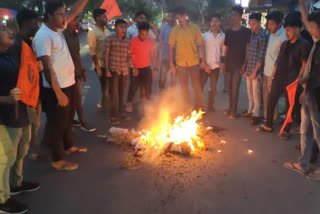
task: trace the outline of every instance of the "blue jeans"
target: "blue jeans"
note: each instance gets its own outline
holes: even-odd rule
[[[301,117],[301,156],[299,160],[300,165],[306,170],[304,171],[309,171],[311,157],[312,155],[312,149],[313,141],[314,139],[317,143],[319,148],[320,148],[320,112],[319,112],[315,101],[310,94],[306,93],[304,97],[302,102]]]
[[[169,60],[164,60],[162,62],[161,60],[160,71],[159,86],[161,93],[166,87],[166,83],[168,78],[168,73],[170,73],[170,87],[174,87],[176,84],[177,80],[176,73],[174,73],[170,72]]]

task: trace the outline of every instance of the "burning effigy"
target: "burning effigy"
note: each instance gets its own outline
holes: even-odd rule
[[[170,117],[167,113],[163,113],[161,120],[156,126],[154,126],[149,130],[136,131],[132,130],[130,131],[126,129],[112,127],[109,131],[111,135],[109,139],[113,142],[115,142],[118,144],[125,143],[129,143],[128,140],[131,140],[130,145],[134,147],[135,151],[144,150],[157,150],[163,152],[177,152],[188,155],[200,149],[203,149],[205,145],[204,144],[200,137],[201,131],[199,121],[204,113],[205,112],[199,111],[193,111],[190,115],[186,117],[180,116],[176,117],[173,122],[170,121]],[[132,139],[130,138],[135,137]]]
[[[172,118],[169,112],[165,110],[158,112],[159,115],[149,124],[149,127],[139,130],[111,127],[108,131],[107,136],[107,142],[127,147],[131,151],[125,161],[121,163],[121,167],[126,168],[130,168],[134,165],[145,162],[156,163],[154,160],[158,159],[163,155],[167,156],[172,155],[178,155],[194,157],[207,150],[213,145],[212,141],[214,141],[216,146],[222,146],[222,144],[218,142],[218,138],[215,132],[216,127],[205,126],[201,120],[204,114],[201,110],[197,111],[193,111],[188,115],[184,116],[184,115],[177,116]],[[211,141],[210,147],[208,141]]]

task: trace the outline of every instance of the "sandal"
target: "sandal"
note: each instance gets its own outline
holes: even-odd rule
[[[115,117],[111,117],[111,119],[110,120],[112,125],[120,125],[120,121]]]
[[[35,153],[31,153],[29,157],[30,157],[31,160],[40,161],[50,161],[50,157],[47,155]]]
[[[284,141],[287,141],[289,139],[290,135],[290,133],[285,131],[281,134],[280,135],[280,139]]]
[[[285,168],[286,168],[294,171],[304,175],[307,173],[298,163],[292,163],[288,162],[283,165]]]
[[[224,111],[224,115],[227,115],[225,116],[230,115],[231,111],[229,109],[225,109]]]
[[[250,124],[254,126],[258,125],[259,123],[259,118],[254,116],[253,116],[250,121]]]
[[[65,151],[66,154],[69,155],[77,152],[78,153],[83,153],[87,152],[87,148],[83,147],[74,147],[76,146],[72,147]]]
[[[252,115],[252,113],[247,111],[245,111],[241,113],[241,116],[244,117],[251,117]]]
[[[66,160],[62,160],[57,162],[53,162],[52,161],[51,166],[54,168],[59,171],[70,171],[75,170],[79,168],[79,165],[76,163],[70,162],[64,161]]]
[[[314,180],[320,180],[320,169],[318,169],[313,172],[311,172],[307,174],[307,178]]]
[[[273,131],[273,129],[272,128],[265,125],[263,125],[259,126],[256,130],[258,132],[268,132],[269,133]]]
[[[131,117],[127,115],[123,114],[122,116],[121,114],[121,118],[125,120],[126,121],[132,120],[131,119]]]

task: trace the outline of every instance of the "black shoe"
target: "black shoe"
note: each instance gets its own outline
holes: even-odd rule
[[[0,213],[9,214],[21,214],[25,213],[29,211],[29,208],[25,205],[20,203],[15,200],[10,198],[4,204],[0,204]]]
[[[38,183],[28,182],[22,182],[22,185],[19,187],[13,187],[15,188],[11,187],[10,190],[10,195],[12,196],[17,195],[21,193],[28,192],[32,192],[37,190],[40,189],[40,185]]]
[[[81,128],[83,131],[90,132],[95,132],[96,130],[96,128],[92,127],[91,127],[87,124],[85,124],[81,126]]]
[[[252,116],[250,122],[251,125],[258,125],[259,121],[259,118],[254,116]]]
[[[73,125],[77,127],[81,127],[82,126],[80,121],[76,120],[74,120],[73,123]]]

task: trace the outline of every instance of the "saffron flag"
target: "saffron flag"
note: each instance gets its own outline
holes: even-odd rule
[[[107,11],[106,13],[108,20],[112,20],[110,19],[116,16],[122,16],[122,14],[116,1],[117,0],[104,0],[104,1],[100,7],[101,8],[106,10]]]
[[[37,60],[32,50],[29,46],[29,45],[24,42],[22,42],[21,58],[21,62],[18,79],[17,86],[21,91],[21,101],[26,104],[35,108],[38,102],[40,86],[39,79],[40,79],[39,72],[39,68]]]
[[[292,115],[293,108],[295,103],[295,99],[298,83],[299,80],[298,79],[292,83],[289,85],[288,85],[286,89],[287,89],[289,104],[290,105],[289,109],[287,113],[286,119],[280,131],[280,134],[282,134],[285,128],[288,123],[292,123],[293,122]]]

